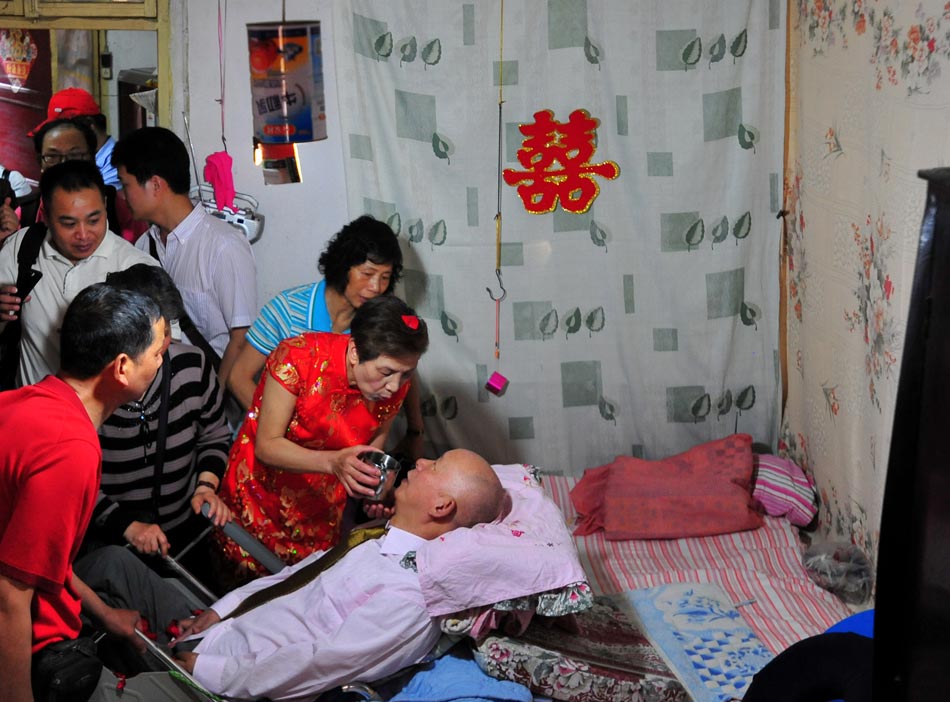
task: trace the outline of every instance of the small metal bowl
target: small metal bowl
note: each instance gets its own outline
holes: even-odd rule
[[[381,471],[380,481],[375,490],[374,500],[380,500],[386,491],[392,486],[401,467],[400,462],[392,456],[383,452],[375,451],[366,451],[356,456],[360,461],[374,466]]]

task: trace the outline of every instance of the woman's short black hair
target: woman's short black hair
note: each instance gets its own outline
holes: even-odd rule
[[[427,350],[429,342],[426,323],[403,300],[391,295],[383,295],[367,301],[356,310],[351,325],[350,333],[354,342],[360,363],[373,360],[382,355],[398,359],[421,356]]]
[[[391,293],[402,272],[402,254],[397,237],[388,225],[364,214],[343,227],[330,241],[319,259],[319,270],[324,276],[326,284],[341,294],[345,293],[350,269],[363,263],[368,260],[377,265],[392,265],[392,274],[389,286],[384,293]]]
[[[157,302],[140,293],[118,289],[106,283],[98,283],[83,289],[70,304],[66,311],[60,331],[62,371],[75,378],[83,380],[96,376],[122,352],[136,360],[154,342],[153,326],[162,317]]]
[[[106,277],[106,282],[119,289],[128,290],[141,293],[153,299],[159,306],[163,317],[170,322],[181,319],[184,314],[184,307],[181,295],[170,275],[160,266],[140,263],[121,271],[109,273]]]

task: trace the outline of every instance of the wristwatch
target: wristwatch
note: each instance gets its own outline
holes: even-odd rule
[[[424,428],[417,428],[407,427],[404,435],[414,437],[424,435]]]

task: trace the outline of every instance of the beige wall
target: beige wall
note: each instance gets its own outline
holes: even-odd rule
[[[327,102],[328,139],[299,146],[303,183],[264,187],[261,170],[253,165],[251,144],[252,129],[246,24],[281,20],[280,3],[260,0],[230,0],[227,4],[227,19],[224,40],[226,70],[224,134],[233,163],[235,188],[258,199],[266,221],[264,235],[253,247],[258,267],[259,301],[261,305],[280,290],[319,278],[315,262],[327,239],[347,221],[343,174],[343,147],[337,118],[330,1],[286,1],[287,20],[321,20],[324,33],[325,86]],[[190,115],[190,128],[200,172],[208,155],[222,149],[220,107],[216,101],[220,94],[217,3],[172,0],[172,66],[175,82],[172,104],[172,128],[184,138],[182,111]]]

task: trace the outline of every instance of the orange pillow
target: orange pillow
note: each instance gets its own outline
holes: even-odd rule
[[[658,461],[648,461],[625,456],[618,457],[613,463],[587,471],[571,492],[571,499],[579,515],[579,524],[573,533],[585,536],[603,527],[607,540],[677,538],[720,534],[759,528],[763,518],[754,510],[751,492],[752,466],[752,439],[747,433],[734,435],[699,445],[683,453]]]

